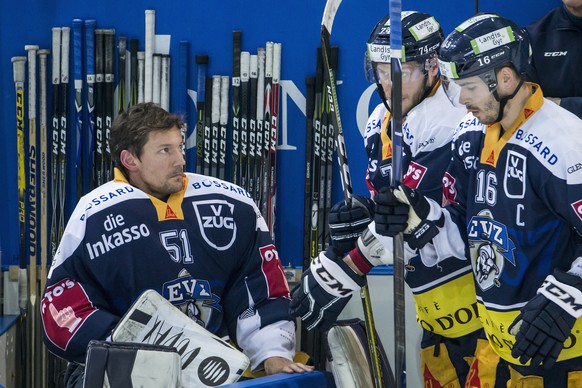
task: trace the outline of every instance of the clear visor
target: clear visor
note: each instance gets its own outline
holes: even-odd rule
[[[391,64],[385,63],[371,63],[371,68],[365,73],[372,74],[373,79],[367,81],[379,83],[385,85],[390,85],[392,81]],[[402,64],[401,72],[402,84],[416,81],[424,77],[425,73],[422,68],[422,65],[417,62],[407,62]]]
[[[454,106],[459,107],[477,106],[479,102],[488,98],[496,89],[496,84],[495,71],[491,70],[479,75],[458,79],[452,79],[441,73],[440,77],[443,88],[448,98]]]

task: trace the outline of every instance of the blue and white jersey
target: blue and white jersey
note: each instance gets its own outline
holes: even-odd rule
[[[527,84],[533,92],[512,127],[502,131],[499,122],[485,127],[470,113],[459,124],[454,141],[453,159],[445,177],[444,194],[450,205],[446,208],[454,223],[445,223],[446,230],[433,239],[437,251],[453,251],[461,247],[450,245],[460,231],[462,237],[467,239],[477,290],[479,312],[491,343],[498,354],[510,362],[520,364],[510,355],[515,338],[508,333],[508,328],[524,305],[535,296],[544,279],[557,268],[567,272],[580,252],[582,223],[582,120],[543,97],[541,89],[536,84]],[[574,345],[582,341],[582,321],[578,320],[558,360],[582,356],[582,347]]]
[[[475,288],[470,263],[463,254],[440,263],[428,262],[420,255],[407,248],[405,253],[407,260],[406,282],[413,292],[417,314],[417,320],[422,328],[446,337],[455,338],[471,333],[481,328],[477,312]],[[456,124],[466,113],[465,109],[455,108],[447,98],[439,83],[430,95],[408,112],[403,127],[404,153],[403,168],[406,173],[403,180],[405,185],[418,189],[426,196],[440,203],[442,196],[442,179],[451,158],[451,142]],[[374,110],[368,121],[365,137],[365,143],[368,156],[367,184],[373,197],[381,187],[389,187],[392,161],[392,143],[390,137],[389,114],[383,104],[379,104]],[[392,251],[391,239],[379,237],[385,243],[387,250]]]
[[[295,351],[295,323],[288,313],[289,291],[279,257],[265,222],[250,196],[245,190],[229,182],[185,172],[183,189],[164,202],[130,185],[119,170],[115,170],[115,179],[90,192],[79,201],[68,223],[51,267],[45,292],[40,305],[45,342],[52,353],[71,361],[84,362],[87,345],[91,339],[106,339],[116,324],[142,292],[148,289],[155,290],[208,330],[220,336],[227,336],[236,341],[250,359],[253,369],[268,357],[279,356],[292,359]],[[70,319],[62,321],[64,312]]]

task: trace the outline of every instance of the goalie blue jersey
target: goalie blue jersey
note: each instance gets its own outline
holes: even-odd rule
[[[87,343],[92,339],[104,340],[139,295],[148,288],[155,290],[208,330],[222,337],[228,335],[242,348],[254,368],[267,357],[278,356],[292,359],[295,349],[295,325],[288,313],[289,290],[279,258],[265,222],[246,190],[227,182],[191,173],[184,173],[182,191],[172,194],[166,202],[150,196],[129,184],[121,172],[115,169],[115,179],[90,192],[80,200],[69,221],[50,270],[46,289],[40,305],[44,339],[50,351],[70,361],[84,362]]]
[[[499,122],[485,127],[470,113],[458,125],[454,143],[453,159],[445,177],[444,194],[450,204],[447,209],[455,223],[445,223],[445,229],[433,241],[438,251],[452,251],[461,247],[451,245],[459,231],[468,243],[467,253],[471,259],[478,298],[478,306],[485,330],[495,351],[506,360],[519,364],[510,354],[515,338],[508,333],[508,328],[524,305],[535,296],[544,279],[556,268],[567,272],[580,254],[582,223],[582,122],[574,115],[543,98],[541,89],[536,84],[528,84],[533,93],[513,125],[502,133]],[[560,355],[559,360],[582,356],[582,321],[578,320]]]

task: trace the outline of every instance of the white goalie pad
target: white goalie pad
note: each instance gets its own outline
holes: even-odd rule
[[[114,342],[135,342],[175,347],[180,355],[182,367],[181,380],[182,387],[211,387],[236,382],[249,365],[249,359],[241,352],[225,341],[208,331],[188,317],[159,294],[153,290],[147,290],[135,302],[113,331],[112,338]]]
[[[175,348],[171,347],[136,343],[115,343],[103,341],[91,341],[88,347],[83,388],[126,388],[130,387],[151,388],[157,388],[161,387],[180,388],[181,366],[180,357]]]
[[[368,347],[364,322],[357,318],[337,322],[330,330],[325,333],[324,341],[327,354],[329,368],[333,374],[335,383],[338,388],[366,388],[374,386],[370,366],[368,359]],[[384,386],[389,387],[395,386],[391,369],[379,338],[377,338],[377,345]]]

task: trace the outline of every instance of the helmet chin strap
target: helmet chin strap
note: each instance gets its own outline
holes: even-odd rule
[[[514,97],[518,92],[522,85],[523,85],[524,81],[523,77],[521,77],[519,83],[515,89],[511,94],[507,96],[501,97],[498,95],[497,88],[493,91],[493,95],[495,98],[500,104],[498,114],[496,119],[495,122],[499,122],[502,120],[503,116],[503,111],[508,101]]]
[[[391,109],[387,101],[387,99],[383,88],[380,82],[377,81],[376,86],[377,84],[377,91],[381,100],[387,111],[391,113]]]

